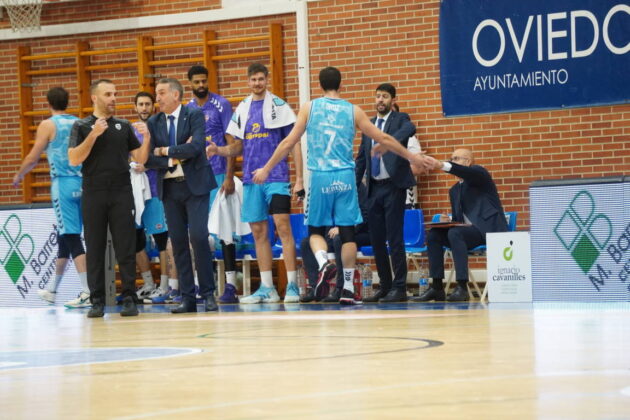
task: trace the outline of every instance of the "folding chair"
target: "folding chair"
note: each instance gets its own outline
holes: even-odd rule
[[[475,277],[474,276],[472,271],[469,267],[468,272],[469,280],[472,284],[480,298],[480,301],[485,301],[487,294],[487,282],[484,282],[485,284],[482,292]],[[505,212],[506,221],[508,227],[508,231],[516,231],[517,216],[517,212]],[[486,245],[480,245],[474,248],[473,248],[468,251],[469,256],[486,256]],[[447,291],[455,276],[454,264],[448,275],[445,287],[445,291]],[[445,262],[447,257],[452,260],[452,253],[450,248],[445,248]]]

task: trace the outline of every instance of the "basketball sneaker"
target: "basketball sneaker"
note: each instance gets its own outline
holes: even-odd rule
[[[237,290],[235,286],[229,283],[226,283],[224,292],[219,298],[219,303],[224,304],[230,304],[239,303],[239,300],[237,294]]]
[[[330,281],[336,277],[337,269],[336,265],[332,262],[326,262],[319,271],[317,283],[315,289],[315,300],[319,301],[326,297],[329,293],[329,289]]]
[[[56,297],[56,292],[52,292],[46,289],[41,289],[37,291],[38,296],[43,300],[50,304],[54,305]]]
[[[139,300],[143,302],[144,298],[148,298],[155,289],[156,288],[155,284],[145,284],[139,289],[138,289],[136,293]]]
[[[160,295],[168,293],[168,291],[163,291],[160,287],[156,287],[148,296],[144,297],[143,302],[145,304],[150,304],[154,303],[153,298],[160,296]]]
[[[355,299],[355,297],[354,292],[344,288],[341,292],[341,297],[340,295],[339,303],[342,305],[354,305],[358,303]]]
[[[257,291],[251,295],[240,299],[240,303],[246,304],[267,303],[276,303],[280,301],[280,298],[275,288],[276,287],[267,287],[261,284],[261,285]]]
[[[90,294],[83,291],[81,291],[78,296],[78,297],[65,303],[64,305],[65,307],[70,309],[74,308],[78,308],[91,307],[92,305],[90,301]]]
[[[153,297],[152,298],[152,303],[155,304],[159,304],[172,303],[175,297],[179,296],[179,290],[173,289],[171,288],[170,287],[168,291],[164,292],[159,288],[155,290],[159,290],[159,294]]]
[[[300,298],[299,294],[299,290],[298,286],[296,282],[289,282],[288,281],[284,299],[284,303],[299,303]]]

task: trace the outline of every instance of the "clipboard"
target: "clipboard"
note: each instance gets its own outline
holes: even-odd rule
[[[462,223],[456,222],[433,222],[429,223],[425,223],[426,228],[442,228],[461,227],[468,227],[473,225],[471,224]]]

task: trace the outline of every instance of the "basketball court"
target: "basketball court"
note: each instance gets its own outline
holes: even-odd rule
[[[218,314],[197,313],[179,317],[169,314],[165,305],[146,306],[138,318],[126,319],[113,312],[98,320],[87,319],[83,310],[69,311],[61,308],[0,310],[0,400],[4,418],[109,418],[117,419],[200,418],[242,419],[429,418],[626,418],[630,412],[630,372],[627,365],[630,343],[629,305],[625,304],[434,304],[363,305],[349,308],[336,305],[223,305]]]

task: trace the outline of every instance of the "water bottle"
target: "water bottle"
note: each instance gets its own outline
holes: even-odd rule
[[[428,270],[423,265],[420,269],[419,273],[418,288],[418,296],[422,295],[429,287],[428,274]]]
[[[299,265],[297,268],[297,282],[300,296],[302,296],[306,294],[307,290],[306,283],[306,279],[303,266]]]
[[[362,287],[362,295],[363,299],[372,297],[374,295],[374,291],[372,285],[372,272],[370,268],[369,264],[364,264],[361,271]]]

